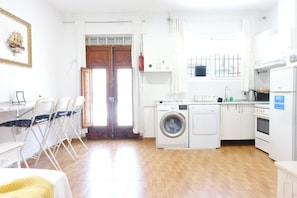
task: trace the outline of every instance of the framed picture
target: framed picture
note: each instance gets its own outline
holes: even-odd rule
[[[31,24],[15,16],[4,9],[0,8],[0,22],[1,26],[0,31],[0,62],[11,64],[19,65],[28,67],[32,67],[31,32]]]

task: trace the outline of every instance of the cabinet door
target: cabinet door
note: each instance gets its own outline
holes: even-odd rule
[[[151,71],[156,70],[158,63],[158,41],[152,37],[146,36],[144,36],[143,39],[143,47],[144,65],[144,71]]]
[[[240,131],[241,131],[240,139],[255,139],[255,126],[254,109],[254,105],[246,104],[242,105],[239,105],[240,117],[241,121],[240,122],[241,127]]]
[[[144,65],[144,70],[145,72],[156,71],[165,70],[169,70],[171,66],[171,62],[170,61],[172,58],[170,40],[167,36],[160,36],[156,37],[152,36],[144,36],[143,39],[143,45]]]
[[[240,113],[238,105],[234,104],[228,104],[224,105],[221,105],[221,140],[239,140],[241,137],[240,133],[241,135],[240,117]]]

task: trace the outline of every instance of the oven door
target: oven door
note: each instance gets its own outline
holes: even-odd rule
[[[259,114],[255,114],[255,137],[263,140],[267,142],[269,142],[269,116]]]

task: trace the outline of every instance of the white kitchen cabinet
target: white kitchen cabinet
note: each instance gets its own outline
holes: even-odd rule
[[[221,132],[220,137],[221,135],[221,140],[235,140],[240,139],[240,127],[241,129],[240,123],[240,119],[238,107],[237,105],[232,105],[226,104],[228,105],[221,105]]]
[[[241,117],[240,115],[241,121],[241,139],[255,139],[255,123],[254,108],[254,104],[250,105],[240,105],[241,111]]]
[[[256,51],[255,55],[256,61],[255,68],[256,70],[267,69],[271,69],[277,67],[284,66],[285,64],[285,59],[284,52],[279,48],[273,46],[280,46],[283,41],[278,33],[274,31],[273,31],[268,30],[261,33],[256,36]]]
[[[155,37],[157,36],[149,36],[145,35],[143,38],[143,46],[144,66],[144,72],[167,72],[171,70],[171,65],[170,60],[172,59],[171,50],[170,40],[168,36],[167,37],[163,36]]]
[[[277,185],[277,197],[280,198],[296,198],[297,196],[297,162],[295,161],[278,161],[280,162],[275,162],[275,164],[278,168]]]
[[[221,140],[244,140],[253,139],[255,138],[254,123],[255,122],[254,117],[254,105],[252,104],[222,104],[221,107]]]

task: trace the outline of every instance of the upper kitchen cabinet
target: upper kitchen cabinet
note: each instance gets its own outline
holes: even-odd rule
[[[296,18],[297,14],[296,10],[297,8],[297,1],[295,0],[279,0],[278,3],[278,11],[277,9],[278,15],[278,20],[277,25],[278,23],[278,31],[281,37],[281,47],[288,52],[291,50],[296,49],[296,38],[296,28],[297,22]]]
[[[297,29],[297,22],[296,18],[297,14],[297,1],[293,0],[279,0],[277,6],[276,12],[277,18],[275,22],[277,25],[268,30],[261,33],[256,36],[256,62],[255,69],[260,69],[264,68],[266,69],[270,69],[274,67],[285,66],[286,56],[291,50],[297,49],[297,40],[296,35]]]
[[[144,35],[143,38],[143,46],[144,66],[144,72],[167,72],[171,71],[171,61],[170,63],[171,57],[171,46],[169,37],[161,36],[150,36]]]
[[[255,54],[256,62],[255,69],[269,69],[277,67],[284,66],[285,64],[286,59],[285,58],[285,54],[284,50],[281,46],[281,42],[280,35],[274,31],[267,30],[257,35],[255,40],[256,42],[256,56]]]

